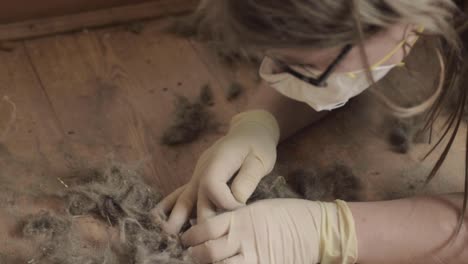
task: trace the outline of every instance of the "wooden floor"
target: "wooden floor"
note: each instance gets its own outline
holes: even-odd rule
[[[259,84],[256,72],[244,67],[234,70],[222,65],[204,46],[191,40],[179,38],[162,33],[167,20],[145,22],[143,33],[135,34],[121,27],[110,28],[18,42],[11,52],[0,50],[0,263],[3,256],[29,256],[33,247],[32,243],[15,235],[19,219],[42,210],[53,210],[63,214],[63,203],[54,194],[66,187],[61,181],[77,168],[103,166],[111,160],[139,167],[147,182],[167,194],[190,179],[191,173],[200,154],[222,134],[231,116],[244,110]],[[388,126],[373,97],[366,93],[344,108],[332,113],[325,119],[282,144],[279,149],[278,172],[285,174],[299,168],[326,167],[341,164],[351,167],[366,185],[361,196],[364,200],[379,200],[424,193],[444,193],[461,191],[463,186],[464,134],[459,134],[440,175],[425,188],[423,182],[434,163],[436,155],[421,163],[421,158],[430,147],[427,143],[414,146],[408,155],[393,153],[387,142]],[[198,95],[200,88],[209,83],[215,91],[216,104],[212,109],[217,121],[222,124],[220,131],[204,135],[202,139],[190,144],[174,148],[160,145],[160,139],[164,130],[171,122],[175,96],[184,95],[193,98]],[[410,92],[418,87],[429,87],[433,85],[434,67],[427,61],[434,56],[417,54],[412,58],[415,70],[410,77],[404,77],[398,69],[383,81],[382,89],[402,92],[398,101],[415,100]],[[241,83],[247,90],[241,98],[233,102],[226,102],[225,93],[233,79]]]
[[[19,42],[11,52],[0,52],[0,184],[18,192],[26,193],[34,191],[53,192],[64,187],[59,180],[73,168],[79,166],[91,166],[113,160],[140,166],[148,183],[158,187],[166,194],[188,180],[198,157],[222,132],[205,135],[202,140],[180,147],[167,147],[159,144],[163,131],[170,123],[175,95],[197,96],[201,86],[209,83],[215,92],[216,105],[213,109],[218,120],[225,125],[232,115],[245,109],[249,97],[253,95],[258,84],[256,74],[248,69],[232,70],[224,66],[203,46],[193,41],[164,34],[163,29],[167,21],[159,20],[145,23],[143,33],[135,34],[119,27],[89,31]],[[423,190],[422,183],[435,158],[421,164],[420,159],[429,146],[424,144],[414,147],[408,156],[390,152],[384,133],[372,107],[372,97],[366,94],[346,108],[335,112],[322,122],[308,129],[280,146],[279,159],[280,171],[285,173],[290,169],[332,165],[338,163],[347,164],[366,183],[369,200],[384,199],[400,194],[453,192],[461,190],[463,175],[463,135],[459,136],[446,164],[438,178]],[[249,89],[243,97],[232,103],[225,100],[224,91],[234,79]],[[396,86],[405,86],[400,81]],[[428,74],[422,71],[415,74]]]

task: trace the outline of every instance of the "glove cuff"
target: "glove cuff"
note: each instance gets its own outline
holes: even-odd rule
[[[321,220],[320,240],[320,254],[321,264],[353,264],[357,262],[358,256],[358,244],[356,234],[354,218],[346,202],[338,200],[334,203],[320,203],[321,211]]]
[[[278,123],[276,119],[270,112],[263,110],[252,110],[235,115],[231,120],[230,129],[232,129],[239,126],[239,125],[249,123],[262,126],[266,129],[271,137],[272,137],[276,144],[278,144],[280,137],[280,128]]]

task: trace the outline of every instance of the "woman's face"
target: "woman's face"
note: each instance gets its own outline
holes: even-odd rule
[[[304,48],[285,49],[272,49],[265,52],[265,55],[274,59],[290,65],[306,65],[324,71],[337,57],[344,48],[340,46],[320,50]],[[364,46],[370,65],[372,65],[380,61],[404,40],[407,39],[411,42],[407,35],[415,28],[407,25],[396,25],[386,30],[381,32],[365,41]],[[349,72],[361,70],[365,68],[365,64],[361,59],[359,47],[355,46],[338,65],[335,72]],[[402,48],[386,61],[384,65],[398,64],[404,59],[405,53],[404,49]]]

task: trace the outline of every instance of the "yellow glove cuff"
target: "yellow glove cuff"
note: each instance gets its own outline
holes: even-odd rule
[[[353,215],[346,202],[338,200],[334,203],[320,203],[321,211],[321,239],[320,244],[321,260],[320,264],[353,264],[357,262],[358,256],[358,245]]]
[[[263,126],[269,133],[273,138],[274,141],[278,144],[280,137],[280,129],[278,123],[276,119],[270,112],[263,110],[253,110],[238,114],[232,118],[230,125],[231,129],[236,127],[242,124],[251,123]]]

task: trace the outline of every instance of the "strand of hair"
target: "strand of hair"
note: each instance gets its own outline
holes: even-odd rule
[[[464,91],[462,96],[460,100],[460,103],[457,110],[457,114],[456,116],[457,122],[449,141],[446,146],[442,154],[437,161],[431,172],[427,178],[426,180],[426,184],[428,184],[434,178],[444,162],[452,146],[460,127],[461,121],[463,120],[463,116],[464,104],[466,100],[466,92]]]

